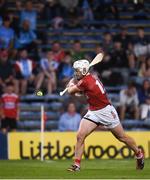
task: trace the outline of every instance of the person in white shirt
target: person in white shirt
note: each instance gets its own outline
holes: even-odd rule
[[[139,106],[138,108],[139,102],[138,97],[135,85],[133,83],[129,83],[127,89],[124,89],[120,91],[120,119],[123,120],[125,119],[125,114],[127,110],[133,113],[133,117],[134,119],[138,119],[139,117]]]

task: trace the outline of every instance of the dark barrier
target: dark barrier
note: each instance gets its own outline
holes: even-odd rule
[[[0,134],[0,159],[8,159],[8,155],[7,142],[7,135],[5,135],[1,133]]]

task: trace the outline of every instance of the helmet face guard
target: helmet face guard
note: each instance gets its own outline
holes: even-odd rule
[[[81,75],[85,76],[88,72],[89,70],[89,64],[88,60],[86,60],[82,59],[84,60],[79,60],[74,62],[73,67],[77,74],[78,71],[78,74],[79,74],[78,70],[79,72],[80,70]]]
[[[74,69],[74,78],[78,80],[82,79],[84,75],[82,73],[79,68],[75,68],[77,69]]]
[[[88,60],[86,60],[82,59],[84,60],[79,60],[74,62],[73,67],[75,71],[74,74],[75,78],[78,79],[78,80],[83,78],[83,76],[84,76],[88,73],[89,69],[89,64]]]

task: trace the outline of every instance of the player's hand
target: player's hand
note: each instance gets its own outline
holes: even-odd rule
[[[17,115],[16,120],[19,121],[19,116],[18,117]]]
[[[84,95],[83,94],[82,92],[78,92],[74,94],[76,97],[80,97]]]
[[[70,83],[66,86],[69,87],[76,85],[73,83]]]
[[[5,119],[5,115],[3,113],[1,116],[2,119]]]
[[[78,92],[78,93],[73,94],[77,97],[79,97],[83,96],[83,94]]]

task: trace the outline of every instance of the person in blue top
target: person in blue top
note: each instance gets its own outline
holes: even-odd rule
[[[69,81],[73,76],[74,71],[72,67],[72,61],[71,54],[68,50],[66,53],[65,51],[65,56],[62,63],[60,65],[58,71],[59,74],[58,75],[60,82],[61,80],[62,85],[65,85],[68,81],[69,83]]]
[[[3,24],[0,28],[0,48],[2,48],[6,49],[11,48],[13,47],[14,35],[14,31],[11,27],[10,29],[10,22],[11,24],[10,19],[9,17],[5,17],[3,20]]]
[[[37,11],[33,9],[33,6],[32,1],[26,1],[25,8],[25,9],[21,11],[20,16],[21,26],[24,20],[28,20],[30,23],[30,29],[32,30],[36,30],[37,20]]]
[[[30,21],[26,20],[24,20],[22,24],[22,28],[20,29],[20,33],[19,31],[17,38],[16,36],[15,46],[17,49],[24,48],[28,50],[28,51],[32,51],[31,50],[36,48],[37,47],[36,42],[37,37],[35,32],[34,31],[30,29]]]
[[[76,112],[76,107],[74,103],[72,102],[70,102],[67,107],[67,111],[65,112],[60,116],[59,123],[58,127],[59,131],[76,131],[78,130],[81,118],[81,115],[80,114]]]

